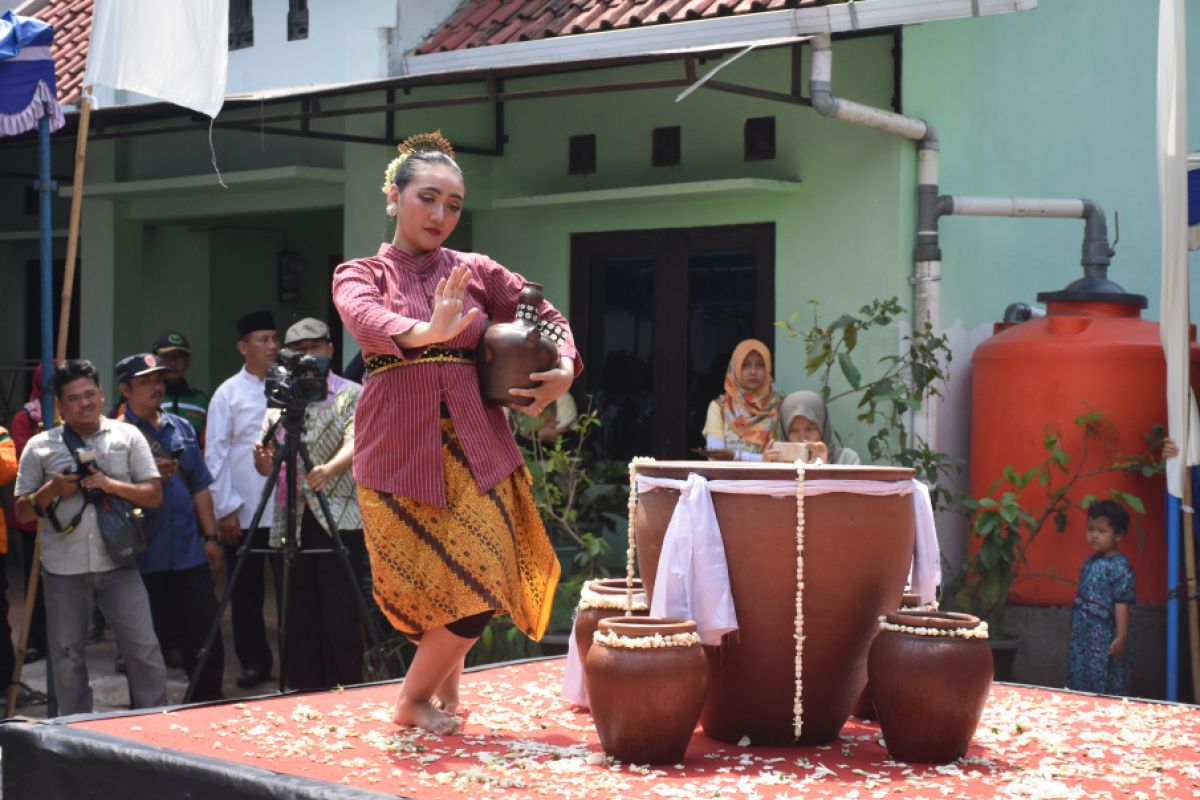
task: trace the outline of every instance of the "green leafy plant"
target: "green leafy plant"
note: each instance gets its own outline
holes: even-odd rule
[[[958,607],[980,614],[995,630],[1003,631],[1003,614],[1008,602],[1010,585],[1019,577],[1030,576],[1026,554],[1041,532],[1051,525],[1059,535],[1065,530],[1072,510],[1085,510],[1099,498],[1091,494],[1077,495],[1079,481],[1108,473],[1133,472],[1149,477],[1163,468],[1154,454],[1163,441],[1161,427],[1144,436],[1148,446],[1140,456],[1115,455],[1115,425],[1102,411],[1089,411],[1073,420],[1083,431],[1079,454],[1073,456],[1063,449],[1061,431],[1047,432],[1042,443],[1045,455],[1042,462],[1022,470],[1006,465],[1002,475],[991,484],[987,497],[959,499],[962,506],[971,516],[970,532],[978,546],[967,560],[951,594]],[[1140,543],[1144,543],[1145,534],[1140,517],[1145,511],[1142,500],[1131,493],[1112,489],[1107,496],[1135,512]],[[1100,466],[1088,466],[1096,447],[1105,448]],[[1042,487],[1035,500],[1029,498],[1029,487]],[[1041,574],[1046,577],[1065,581],[1060,576]]]
[[[599,416],[590,408],[590,398],[588,406],[565,433],[546,443],[536,435],[538,419],[512,414],[519,445],[533,480],[532,488],[536,504],[557,547],[573,550],[568,565],[576,567],[589,578],[608,576],[603,562],[614,552],[611,542],[620,534],[626,521],[619,512],[625,504],[624,466],[594,458],[585,447],[588,436],[600,427]]]
[[[862,334],[891,326],[906,312],[896,296],[885,300],[876,299],[860,308],[856,314],[843,314],[827,324],[821,317],[818,302],[812,299],[811,325],[800,328],[801,312],[794,312],[788,320],[775,323],[792,338],[802,338],[805,349],[805,372],[817,379],[820,393],[828,405],[842,398],[857,399],[857,420],[871,431],[866,445],[872,462],[914,468],[920,478],[929,484],[935,508],[946,508],[954,499],[943,485],[943,477],[961,470],[961,465],[948,454],[935,450],[908,429],[909,415],[933,397],[942,397],[948,380],[952,354],[945,334],[937,334],[928,322],[903,338],[899,354],[883,356],[878,362],[878,374],[868,378],[854,357]],[[834,392],[833,380],[839,373],[849,388]]]

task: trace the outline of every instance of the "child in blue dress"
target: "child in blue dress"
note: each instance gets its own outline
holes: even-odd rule
[[[1082,565],[1074,607],[1068,659],[1067,689],[1114,695],[1126,695],[1131,691],[1132,649],[1129,640],[1129,623],[1130,607],[1135,598],[1135,577],[1131,563],[1118,549],[1119,542],[1126,532],[1129,524],[1129,513],[1115,501],[1103,500],[1090,505],[1087,515],[1087,541],[1095,552]]]

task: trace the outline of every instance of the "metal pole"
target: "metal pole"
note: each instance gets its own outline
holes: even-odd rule
[[[1180,528],[1180,499],[1172,496],[1168,491],[1166,501],[1167,529],[1167,618],[1166,682],[1166,700],[1178,702],[1179,596]]]
[[[50,176],[50,126],[51,112],[48,107],[38,123],[39,153],[39,175],[38,186],[40,206],[41,316],[41,355],[43,371],[43,393],[42,397],[43,419],[48,430],[55,420],[53,394],[47,390],[52,373],[52,363],[54,352],[53,329],[52,231],[51,191],[55,188]]]

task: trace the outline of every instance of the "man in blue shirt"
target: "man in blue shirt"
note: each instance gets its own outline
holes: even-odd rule
[[[164,368],[152,354],[136,354],[123,359],[115,365],[120,390],[125,402],[124,421],[136,426],[147,440],[163,480],[163,502],[159,508],[145,511],[146,549],[137,560],[149,598],[155,631],[161,639],[164,626],[177,633],[184,666],[190,678],[196,666],[197,654],[216,615],[218,607],[211,570],[220,570],[224,553],[217,539],[218,529],[209,488],[213,480],[205,464],[196,433],[187,419],[160,410],[165,391]],[[217,636],[192,696],[196,701],[222,699],[224,660],[222,639]]]

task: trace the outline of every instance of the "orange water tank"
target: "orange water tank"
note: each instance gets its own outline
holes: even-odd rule
[[[1115,449],[1091,443],[1086,456],[1086,470],[1100,468],[1117,454],[1136,455],[1147,451],[1146,433],[1166,423],[1165,366],[1157,323],[1140,319],[1146,298],[1128,293],[1106,280],[1090,284],[1086,278],[1061,291],[1038,294],[1038,300],[1047,303],[1047,316],[1004,327],[976,349],[972,361],[972,395],[970,489],[973,497],[985,496],[1007,465],[1023,472],[1045,461],[1044,439],[1048,432],[1061,431],[1063,449],[1076,461],[1082,452],[1084,435],[1074,419],[1091,410],[1101,411],[1111,423]],[[1136,495],[1144,502],[1145,516],[1132,514],[1131,531],[1120,545],[1136,572],[1136,600],[1161,605],[1166,601],[1166,551],[1164,517],[1165,480],[1161,474],[1148,478],[1125,472],[1109,472],[1080,480],[1072,494],[1076,502],[1089,493],[1103,499],[1113,488]],[[1081,564],[1092,552],[1085,540],[1086,516],[1078,510],[1070,512],[1067,527],[1060,535],[1050,519],[1027,552],[1028,564],[1010,591],[1010,602],[1033,605],[1071,605]],[[1026,508],[1032,511],[1047,507],[1047,490],[1035,482],[1023,492]],[[1200,346],[1191,344],[1192,376],[1200,375]]]

